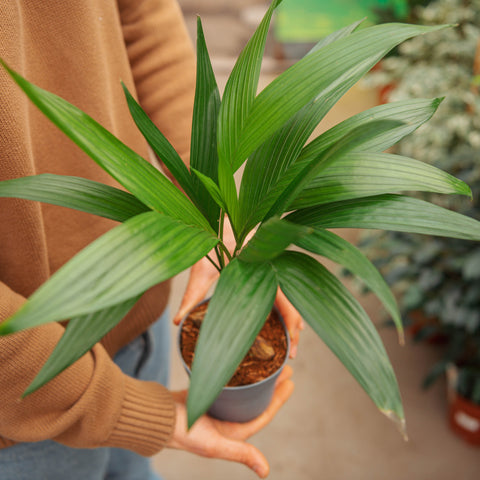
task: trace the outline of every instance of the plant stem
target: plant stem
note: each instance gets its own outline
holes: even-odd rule
[[[220,270],[224,268],[225,266],[224,258],[220,248],[219,249],[219,245],[218,244],[215,248],[216,255],[220,266]]]
[[[219,246],[222,251],[227,257],[229,261],[232,260],[232,256],[225,245],[223,243],[219,243]]]
[[[215,263],[216,262],[212,260],[208,254],[206,257],[215,268],[220,272],[221,272],[221,268]]]
[[[220,241],[218,245],[215,248],[220,267],[222,270],[225,266],[225,260],[224,258],[222,249],[220,248],[223,244],[224,225],[224,221],[225,213],[223,209],[220,209],[219,228],[218,233],[218,237]]]

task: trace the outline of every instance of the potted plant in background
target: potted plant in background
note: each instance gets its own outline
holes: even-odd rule
[[[383,228],[480,240],[480,222],[421,200],[393,192],[417,190],[471,196],[470,188],[462,181],[417,160],[380,153],[432,117],[441,100],[410,100],[374,108],[350,118],[308,143],[311,132],[336,101],[391,49],[408,38],[443,28],[395,24],[378,26],[357,30],[358,22],[331,35],[256,95],[263,50],[271,16],[279,1],[275,0],[234,66],[221,101],[199,21],[197,48],[197,83],[192,132],[191,165],[187,168],[162,134],[155,127],[127,91],[127,100],[137,125],[187,195],[183,194],[164,176],[82,112],[60,98],[33,85],[3,65],[32,101],[57,125],[130,193],[82,179],[43,175],[0,182],[0,195],[57,203],[123,222],[83,250],[40,287],[19,311],[0,325],[2,335],[54,321],[71,319],[61,341],[26,393],[36,390],[78,358],[116,324],[147,288],[186,269],[205,255],[222,272],[201,327],[193,365],[187,406],[190,426],[207,411],[249,349],[272,308],[278,285],[305,319],[354,376],[383,413],[404,428],[404,414],[395,375],[376,329],[354,296],[308,252],[330,258],[356,274],[377,294],[393,317],[402,338],[402,326],[394,297],[374,266],[356,248],[327,229],[336,227]],[[226,248],[223,235],[225,214],[230,221],[237,243],[232,252]],[[233,174],[245,165],[238,193]],[[292,244],[302,248],[303,252],[286,250]]]
[[[460,358],[459,358],[447,368],[447,383],[449,406],[449,410],[448,414],[449,424],[453,431],[469,443],[475,445],[480,445],[480,335],[478,331],[474,336],[467,336],[468,343]],[[465,337],[464,332],[457,332],[457,336]]]
[[[369,81],[379,85],[395,83],[388,99],[397,101],[426,96],[446,95],[434,118],[411,135],[401,140],[394,148],[395,153],[415,157],[443,169],[467,182],[473,189],[473,202],[465,202],[458,198],[423,194],[422,198],[432,200],[447,208],[480,220],[478,205],[480,181],[480,102],[478,87],[478,76],[480,72],[480,4],[478,0],[467,2],[460,0],[439,0],[426,7],[415,10],[422,24],[455,23],[459,27],[435,32],[427,37],[417,37],[399,46],[399,56],[384,60],[382,72],[372,74]],[[362,243],[375,264],[380,267],[387,281],[399,297],[402,316],[417,341],[439,343],[441,357],[426,376],[424,385],[428,386],[449,371],[449,387],[456,389],[458,384],[459,396],[450,395],[450,400],[459,397],[472,400],[478,406],[478,390],[480,383],[480,250],[478,244],[450,238],[419,237],[396,232],[367,236]],[[463,418],[450,412],[450,419]],[[451,403],[451,410],[457,408]]]

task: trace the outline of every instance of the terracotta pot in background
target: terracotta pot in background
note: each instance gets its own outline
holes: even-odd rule
[[[457,366],[453,365],[447,369],[447,383],[449,407],[448,417],[449,425],[454,432],[470,444],[480,446],[480,406],[473,403],[459,395],[456,389],[458,374]]]

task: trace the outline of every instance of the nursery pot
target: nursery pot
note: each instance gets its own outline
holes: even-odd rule
[[[458,374],[457,366],[450,366],[447,372],[447,382],[449,406],[448,418],[451,429],[458,435],[470,444],[480,446],[480,405],[475,404],[460,395],[457,391],[456,386]]]
[[[208,411],[208,414],[216,419],[233,422],[247,422],[257,417],[266,410],[269,404],[273,395],[276,381],[287,361],[290,347],[290,340],[286,326],[283,318],[279,313],[275,306],[273,309],[284,331],[286,340],[286,348],[285,357],[281,365],[276,371],[260,381],[251,384],[238,386],[225,386],[219,395]],[[191,371],[182,354],[182,329],[186,320],[190,314],[189,312],[183,319],[180,325],[177,344],[181,360],[186,371],[190,375]],[[195,307],[192,311],[199,306],[209,301],[208,299]]]

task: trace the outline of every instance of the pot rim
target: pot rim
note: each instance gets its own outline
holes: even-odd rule
[[[269,381],[283,370],[289,358],[291,339],[283,317],[280,313],[277,307],[273,304],[272,310],[275,310],[284,329],[286,336],[287,343],[285,359],[278,369],[266,378],[254,383],[245,385],[235,386],[224,386],[222,390],[235,391],[246,390],[255,386],[260,385]],[[182,364],[190,377],[191,371],[184,359],[181,350],[181,335],[183,323],[193,309],[209,301],[212,297],[209,297],[198,303],[183,317],[179,325],[177,336],[177,348]]]

